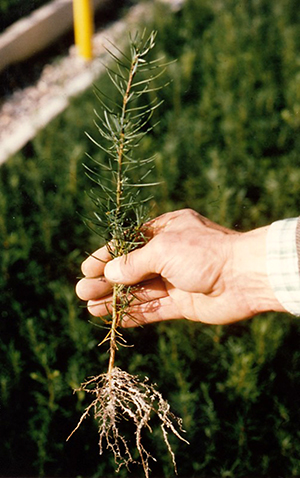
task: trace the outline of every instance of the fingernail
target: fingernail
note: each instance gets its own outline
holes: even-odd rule
[[[120,267],[121,258],[117,258],[112,261],[111,261],[106,264],[104,272],[105,276],[109,281],[116,282],[116,283],[121,282],[122,276],[121,270]]]
[[[84,276],[87,276],[88,274],[88,268],[86,262],[88,261],[86,260],[82,262],[81,266],[81,270]]]

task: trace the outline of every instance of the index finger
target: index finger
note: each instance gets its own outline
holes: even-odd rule
[[[104,270],[106,263],[113,259],[106,244],[97,250],[86,259],[82,264],[81,268],[83,275],[90,278],[102,276],[104,275]],[[149,240],[159,233],[163,229],[167,226],[174,217],[175,216],[177,217],[176,213],[166,213],[145,223],[142,227],[142,232]]]

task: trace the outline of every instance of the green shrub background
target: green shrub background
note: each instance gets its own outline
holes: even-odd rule
[[[68,443],[64,441],[76,423],[87,400],[82,394],[72,394],[72,389],[88,376],[102,372],[107,364],[106,348],[96,346],[104,336],[96,318],[92,321],[74,293],[81,261],[99,245],[99,238],[83,225],[82,216],[90,214],[91,203],[86,192],[91,187],[82,167],[86,152],[99,158],[101,154],[85,136],[84,130],[96,137],[93,109],[97,104],[92,91],[87,91],[19,153],[0,168],[0,437],[0,476],[88,476],[106,477],[115,474],[110,454],[98,455],[96,425],[90,417]],[[300,13],[297,0],[241,0],[187,0],[182,10],[172,14],[158,6],[154,23],[158,33],[157,53],[178,61],[167,68],[173,82],[161,92],[165,102],[153,119],[161,122],[142,144],[140,153],[146,156],[157,151],[155,178],[164,182],[157,190],[153,214],[184,207],[190,207],[229,227],[242,230],[267,224],[274,220],[298,215],[300,207],[299,183],[300,119]],[[268,314],[231,326],[209,326],[181,321],[159,324],[125,332],[125,338],[136,346],[119,352],[119,363],[133,373],[149,375],[172,405],[173,411],[182,416],[190,445],[174,442],[180,476],[300,476],[300,326],[298,320],[287,315]],[[152,437],[145,437],[158,460],[152,467],[154,476],[174,476],[158,430],[154,428]],[[107,89],[107,81],[100,78],[96,86]],[[132,468],[133,477],[141,474],[140,468]]]

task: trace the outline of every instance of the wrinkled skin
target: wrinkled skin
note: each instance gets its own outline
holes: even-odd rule
[[[133,295],[122,323],[123,326],[131,326],[165,320],[182,318],[214,324],[226,324],[254,316],[258,313],[271,310],[284,311],[272,292],[267,276],[266,267],[266,237],[268,226],[245,233],[238,233],[218,225],[192,210],[181,210],[165,214],[145,224],[144,233],[149,240],[143,247],[112,261],[106,246],[94,252],[82,265],[83,278],[77,285],[76,290],[79,297],[86,302],[91,315],[105,316],[111,305],[112,284],[119,283],[132,286]]]

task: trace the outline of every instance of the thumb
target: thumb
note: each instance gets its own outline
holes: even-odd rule
[[[130,285],[138,283],[153,276],[154,271],[151,265],[153,262],[153,255],[149,247],[150,242],[140,249],[137,249],[125,255],[119,257],[107,263],[104,270],[104,274],[108,281],[121,284]]]

